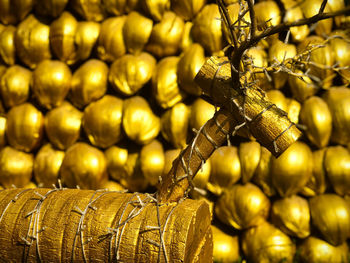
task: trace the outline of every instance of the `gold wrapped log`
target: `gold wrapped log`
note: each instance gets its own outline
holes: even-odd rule
[[[181,203],[170,203],[166,205],[158,205],[156,201],[151,195],[143,194],[128,194],[101,190],[95,191],[58,188],[54,189],[20,189],[4,190],[0,192],[1,231],[0,239],[6,239],[6,242],[1,242],[2,260],[7,261],[76,262],[90,261],[115,262],[212,262],[212,233],[210,223],[210,214],[208,204],[203,201],[186,200]],[[17,222],[15,227],[14,220]]]
[[[213,56],[207,61],[199,72],[196,77],[196,82],[200,85],[204,92],[214,100],[214,103],[224,104],[228,109],[233,108],[232,112],[237,120],[242,120],[246,121],[252,135],[275,156],[279,156],[283,152],[300,137],[301,133],[289,119],[284,112],[265,99],[263,94],[257,89],[253,87],[246,89],[246,96],[240,91],[232,88],[231,69],[229,61],[226,57],[217,57]],[[232,100],[243,110],[240,110],[228,100]],[[244,108],[244,117],[243,115]]]

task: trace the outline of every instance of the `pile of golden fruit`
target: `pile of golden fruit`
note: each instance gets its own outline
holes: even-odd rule
[[[2,187],[50,187],[60,179],[65,186],[87,189],[108,188],[112,190],[154,191],[161,175],[169,171],[173,160],[194,135],[191,130],[197,130],[215,113],[215,107],[199,97],[201,90],[192,80],[210,55],[223,55],[222,49],[227,45],[228,32],[221,22],[218,6],[213,1],[199,0],[35,0],[0,0],[0,183]],[[246,52],[256,66],[265,67],[303,52],[308,45],[319,45],[309,55],[307,75],[302,75],[297,70],[292,76],[282,72],[270,75],[260,73],[255,76],[271,101],[288,113],[291,120],[304,128],[304,136],[277,159],[255,141],[235,136],[227,146],[219,147],[204,165],[195,179],[196,191],[191,193],[193,198],[206,198],[213,206],[214,261],[232,262],[244,259],[254,262],[347,262],[349,257],[347,240],[350,236],[350,76],[350,39],[345,25],[349,24],[349,17],[339,16],[313,25],[291,28],[291,41],[284,43],[284,36],[273,35]],[[299,4],[291,0],[282,0],[283,8],[271,0],[257,2],[254,7],[257,22],[266,26],[313,16],[318,12],[322,0],[309,0]],[[233,20],[237,19],[240,7],[236,0],[225,0]],[[326,5],[326,12],[344,9],[344,0],[332,0]],[[249,13],[243,19],[250,20]]]

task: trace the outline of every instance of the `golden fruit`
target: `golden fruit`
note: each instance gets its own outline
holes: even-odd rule
[[[307,129],[305,131],[307,136],[309,140],[319,148],[322,148],[328,145],[329,140],[332,132],[332,118],[331,113],[325,101],[319,97],[314,96],[307,99],[303,104],[300,113],[300,117],[301,123],[305,125]]]
[[[27,152],[31,151],[40,145],[43,134],[44,122],[44,117],[41,112],[37,109],[30,103],[25,103],[11,108],[7,115],[7,139],[9,144],[13,147],[19,150]]]
[[[77,143],[68,148],[63,159],[60,171],[60,175],[63,183],[70,188],[74,188],[78,186],[83,189],[99,189],[108,179],[106,167],[106,161],[104,155],[100,150],[85,143]]]
[[[198,131],[206,122],[214,116],[215,112],[215,107],[211,104],[200,98],[197,98],[191,106],[191,111],[190,118],[189,123],[190,121],[190,126],[193,130],[193,128]]]
[[[16,60],[16,56],[15,37],[16,27],[12,26],[6,26],[5,29],[0,32],[0,56],[1,58],[6,64],[11,66],[15,64]]]
[[[233,227],[236,229],[245,229],[262,224],[267,218],[269,214],[270,205],[270,201],[262,191],[256,186],[250,183],[243,185],[237,184],[230,187],[225,190],[216,203],[215,209],[215,213],[218,218],[224,223]]]
[[[69,1],[70,0],[36,0],[36,6],[35,11],[44,16],[58,17],[62,13],[66,6]]]
[[[161,21],[153,26],[150,38],[145,48],[149,52],[159,58],[175,55],[178,53],[184,27],[184,21],[178,16],[174,12],[166,11]]]
[[[0,184],[5,188],[9,188],[14,186],[18,187],[22,187],[29,183],[32,176],[33,166],[33,155],[19,151],[13,148],[7,146],[0,151]]]
[[[182,37],[180,42],[180,46],[179,44],[181,50],[184,51],[190,46],[192,45],[194,41],[193,41],[191,33],[192,28],[193,24],[192,22],[188,21],[189,22],[185,22]]]
[[[332,34],[334,37],[330,42],[331,49],[333,52],[334,62],[335,64],[336,62],[339,67],[346,67],[344,68],[339,70],[338,72],[342,79],[345,84],[349,84],[350,82],[350,72],[348,67],[350,66],[350,59],[347,55],[348,50],[350,49],[350,45],[349,38],[344,31],[333,31]],[[336,37],[334,36],[338,36],[340,37]]]
[[[124,101],[123,112],[123,119],[122,121],[124,130],[129,139],[134,141],[139,144],[147,144],[153,140],[158,134],[160,130],[160,119],[152,111],[147,101],[142,97],[138,96],[134,96]]]
[[[18,105],[27,101],[29,97],[30,89],[32,78],[32,72],[25,68],[18,65],[14,65],[6,69],[4,73],[1,78],[0,86],[2,99],[6,107],[9,108]]]
[[[221,23],[220,16],[219,7],[215,4],[206,4],[197,15],[193,21],[192,31],[191,31],[194,41],[202,45],[206,51],[211,54],[220,50],[223,48],[223,43]]]
[[[283,4],[285,8],[285,10],[284,21],[287,22],[291,23],[304,18],[304,16],[301,7],[293,0],[282,0]],[[295,42],[299,42],[304,40],[309,34],[309,29],[308,25],[302,25],[304,26],[292,27],[290,29],[290,33],[291,31],[292,38]]]
[[[347,262],[349,255],[349,250],[348,246],[346,242],[338,246],[334,246],[321,239],[317,238],[313,236],[309,236],[298,248],[298,251],[300,251],[299,255],[299,259],[303,262],[313,263],[326,262]]]
[[[47,109],[51,109],[60,105],[63,101],[67,95],[70,89],[71,85],[71,81],[72,75],[70,70],[68,66],[63,62],[55,60],[45,60],[40,62],[36,68],[33,73],[32,86],[32,90],[34,95],[40,104]]]
[[[74,11],[79,15],[85,20],[89,20],[98,22],[103,20],[104,19],[106,15],[106,11],[104,8],[103,3],[102,5],[103,0],[72,0],[70,4]]]
[[[280,157],[276,158],[272,157],[271,164],[271,175],[273,184],[280,195],[280,196],[284,197],[292,195],[298,193],[305,186],[312,174],[312,153],[308,145],[304,143],[300,142],[296,142],[290,146]]]
[[[293,58],[297,53],[295,45],[291,44],[287,44],[279,40],[276,40],[269,48],[269,60],[271,64],[277,63],[281,63],[285,60],[291,58]],[[277,73],[273,73],[272,76],[275,89],[279,89],[283,87],[287,81],[288,77],[288,73],[283,72],[279,72]]]
[[[212,228],[213,236],[213,258],[214,262],[230,263],[234,262],[238,262],[240,258],[239,245],[239,239],[237,235],[234,236],[230,234],[224,232],[220,229],[213,225],[210,227]]]
[[[107,81],[109,68],[104,62],[94,59],[90,59],[82,65],[74,72],[71,83],[70,98],[72,102],[76,107],[81,108],[102,97],[106,93],[107,89]]]
[[[97,52],[100,59],[108,62],[112,62],[126,53],[126,48],[124,43],[123,34],[123,27],[126,20],[126,16],[120,16],[108,18],[102,22],[99,37],[98,39]]]
[[[319,195],[324,193],[327,187],[326,178],[326,172],[324,164],[324,158],[326,150],[326,148],[324,148],[313,152],[312,155],[313,170],[312,175],[307,183],[303,189],[301,193],[304,195],[308,196],[312,196]]]
[[[157,185],[158,182],[163,172],[164,166],[164,152],[162,144],[157,140],[153,140],[152,142],[148,144],[143,146],[140,152],[140,164],[142,173],[146,180],[153,186]]]
[[[295,73],[301,75],[299,76],[288,75],[288,83],[294,98],[298,101],[301,102],[305,101],[308,98],[316,94],[318,90],[318,86],[314,84],[311,79],[303,74],[301,70],[296,70]]]
[[[152,86],[153,94],[157,102],[162,108],[166,109],[171,107],[182,100],[185,95],[180,89],[178,85],[177,76],[177,67],[179,59],[180,58],[172,56],[173,57],[166,57],[159,61],[152,77]]]
[[[50,43],[49,39],[50,29],[48,25],[44,24],[37,20],[33,14],[31,14],[18,25],[15,35],[16,52],[21,61],[26,65],[32,69],[36,67],[38,63],[43,60],[51,58]]]
[[[328,147],[325,154],[324,162],[324,166],[326,171],[327,177],[331,183],[335,192],[339,195],[343,196],[350,193],[350,177],[349,179],[350,171],[350,155],[349,151],[345,148],[341,146],[334,146],[332,147]]]
[[[312,224],[321,234],[324,239],[331,244],[335,246],[340,245],[346,241],[350,234],[350,208],[345,200],[341,197],[337,195],[333,194],[325,194],[317,196],[310,199],[309,202],[310,207]]]
[[[123,28],[123,32],[124,42],[129,53],[137,55],[143,50],[145,45],[148,41],[150,37],[152,30],[153,25],[153,21],[137,12],[133,11],[134,12],[129,13],[126,20]]]
[[[4,0],[0,1],[0,21],[5,24],[16,24],[24,19],[31,11],[35,2],[36,1],[30,0]]]
[[[123,14],[128,13],[137,8],[139,3],[139,0],[127,0],[129,1],[123,0],[103,0],[103,3],[108,13],[118,16]]]
[[[144,0],[140,1],[143,8],[146,14],[147,14],[155,21],[161,21],[163,17],[164,13],[170,9],[170,1],[168,0]]]
[[[190,110],[185,104],[181,103],[177,103],[171,108],[166,111],[161,117],[161,130],[162,136],[176,148],[182,148],[186,146],[188,130]]]
[[[193,184],[195,188],[192,196],[196,197],[197,196],[198,198],[198,193],[199,193],[203,192],[200,190],[205,190],[210,177],[211,171],[211,164],[208,160],[207,162],[203,163],[193,179]],[[195,191],[199,189],[199,190],[201,192]]]
[[[117,97],[107,95],[99,100],[91,103],[86,107],[84,111],[83,121],[83,127],[86,134],[91,144],[98,147],[106,148],[120,141],[122,137],[121,125],[122,119],[123,101]]]
[[[204,0],[172,0],[171,3],[171,7],[177,15],[182,17],[185,20],[192,20],[196,15],[202,8],[206,3],[208,1]]]
[[[138,55],[127,54],[115,60],[111,66],[110,69],[108,78],[109,82],[115,90],[121,93],[121,94],[129,96],[134,94],[140,90],[151,78],[156,65],[156,61],[154,57],[147,53],[143,52]]]
[[[196,43],[194,43],[185,50],[181,56],[179,61],[177,65],[177,75],[178,81],[180,88],[190,94],[198,96],[201,95],[202,91],[200,87],[195,83],[194,78],[197,74],[205,62],[205,55],[204,50],[202,46]]]
[[[282,18],[281,12],[276,2],[269,0],[267,1],[263,1],[258,3],[254,5],[255,16],[257,28],[262,31],[271,26],[277,26],[281,21],[281,16]],[[277,34],[272,37],[273,40],[273,38],[278,35]]]
[[[117,191],[124,192],[125,190],[123,186],[116,182],[111,180],[108,180],[107,182],[102,185],[101,186],[102,189],[107,189],[109,191]]]
[[[6,144],[6,124],[7,120],[5,116],[1,116],[0,114],[0,149],[4,147]]]
[[[261,152],[260,145],[258,142],[254,141],[249,141],[251,142],[243,142],[239,144],[238,151],[240,160],[241,170],[242,183],[244,184],[250,181],[254,174],[257,168],[260,161]]]
[[[278,90],[268,90],[267,92],[266,90],[267,99],[274,104],[279,108],[286,112],[287,109],[287,102],[286,98],[282,92]]]
[[[272,182],[271,169],[271,162],[272,156],[271,152],[266,149],[266,148],[261,146],[260,159],[260,160],[253,176],[252,181],[259,186],[260,186],[265,194],[270,197],[276,194],[276,191],[274,187]]]
[[[124,167],[127,161],[128,157],[128,150],[129,149],[116,146],[112,146],[106,150],[105,153],[105,158],[106,158],[108,174],[115,180],[119,180],[121,179],[124,172]]]
[[[210,157],[209,160],[211,164],[211,172],[209,181],[211,185],[209,190],[213,191],[216,194],[220,195],[222,191],[226,188],[231,186],[239,180],[241,176],[241,169],[240,160],[238,154],[237,147],[231,146],[222,146],[217,148]]]
[[[50,26],[50,43],[53,54],[60,60],[66,62],[67,64],[71,64],[75,63],[75,58],[76,44],[75,40],[78,23],[74,16],[66,11],[61,14],[59,18],[53,21]]]
[[[267,263],[277,263],[282,262],[289,263],[293,262],[293,258],[296,250],[295,245],[290,238],[278,229],[272,225],[267,222],[257,227],[252,228],[244,232],[242,239],[242,249],[244,253],[248,260],[252,262]]]
[[[38,152],[35,157],[34,164],[34,177],[36,181],[40,187],[47,187],[51,188],[55,184],[56,184],[59,178],[59,173],[61,166],[65,153],[62,151],[54,149],[51,144],[45,144]]]
[[[181,149],[174,149],[170,150],[166,150],[164,154],[164,164],[163,175],[167,175],[170,171],[172,167],[173,162],[179,155],[181,151]]]
[[[311,17],[319,13],[320,8],[323,1],[324,0],[310,0],[306,1],[302,1],[301,8],[306,19],[307,18]],[[320,36],[327,35],[331,32],[332,28],[332,19],[326,19],[324,20],[318,21],[315,30],[316,34]],[[324,12],[326,13],[331,11],[329,5],[326,5]]]
[[[46,134],[48,138],[53,145],[59,149],[63,150],[68,148],[76,142],[80,136],[80,130],[83,113],[78,110],[69,103],[65,101],[62,105],[48,112],[45,117],[45,128]]]
[[[287,107],[286,111],[291,122],[295,123],[295,124],[299,123],[299,116],[301,108],[301,104],[297,101],[293,99],[289,98],[286,98],[286,101]]]
[[[293,236],[300,238],[305,238],[310,235],[310,212],[309,205],[307,200],[301,197],[296,195],[292,195],[292,196],[285,198],[277,200],[273,203],[271,211],[271,221],[279,228],[288,235]]]
[[[332,88],[325,93],[322,98],[326,101],[330,110],[332,117],[333,131],[332,129],[331,141],[340,144],[346,144],[350,142],[350,112],[349,108],[350,102],[350,88],[340,87],[338,88]]]
[[[308,74],[318,81],[318,86],[322,86],[323,88],[327,88],[331,87],[335,74],[333,70],[326,67],[332,67],[334,64],[334,58],[330,43],[324,44],[324,39],[318,36],[309,36],[302,42],[298,45],[297,49],[298,53],[306,52],[303,58],[307,65],[309,70]],[[311,0],[310,2],[319,0]],[[318,46],[318,48],[314,48]]]

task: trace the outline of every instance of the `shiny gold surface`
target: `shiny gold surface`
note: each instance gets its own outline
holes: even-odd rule
[[[224,189],[229,187],[233,185],[240,179],[241,175],[241,166],[239,157],[237,147],[231,146],[223,146],[216,149],[213,153],[209,159],[211,166],[211,172],[209,182],[210,180],[211,187],[214,192],[219,195]]]
[[[292,196],[285,198],[277,200],[272,204],[271,213],[271,221],[287,235],[294,236],[303,239],[310,235],[310,212],[308,200],[296,195],[292,195]]]
[[[31,151],[40,145],[42,139],[44,127],[44,117],[40,111],[30,103],[25,103],[14,107],[10,109],[7,115],[7,140],[10,145],[18,150],[29,152]]]
[[[252,63],[256,66],[261,67],[267,67],[268,65],[268,55],[266,51],[263,48],[259,47],[253,47],[249,49],[248,49],[246,53],[246,55],[252,59]],[[272,87],[272,83],[270,83],[267,77],[264,73],[255,73],[251,76],[250,80],[252,81],[256,80],[259,87],[265,90],[271,89]],[[250,67],[250,65],[247,66]]]
[[[274,26],[278,25],[281,21],[281,14],[280,10],[278,6],[274,1],[269,0],[267,1],[260,2],[254,5],[254,9],[256,18],[257,26],[259,30],[262,30],[268,26]]]
[[[189,122],[190,123],[190,127],[196,129],[197,131],[210,119],[214,116],[215,112],[215,107],[211,104],[200,98],[197,98],[191,106],[191,110]]]
[[[63,159],[65,154],[63,151],[57,150],[50,144],[45,144],[47,145],[42,146],[38,152],[35,157],[34,164],[34,176],[35,180],[40,187],[52,187],[53,184],[57,184],[59,177],[59,173]]]
[[[18,187],[22,187],[29,183],[31,179],[32,175],[33,167],[33,155],[19,151],[11,147],[7,146],[0,150],[0,184],[5,188],[9,188],[14,186]]]
[[[187,49],[188,47],[192,45],[194,41],[193,40],[191,32],[193,24],[191,21],[187,21],[186,23],[185,21],[182,37],[180,43],[180,49],[183,51]]]
[[[177,65],[177,77],[180,88],[184,90],[188,93],[194,95],[199,96],[202,92],[199,86],[194,82],[194,78],[202,66],[205,62],[205,55],[204,50],[202,46],[196,43],[191,45],[183,52]]]
[[[109,147],[118,142],[122,139],[122,119],[123,101],[117,97],[107,95],[97,101],[91,103],[85,108],[82,122],[84,130],[91,144],[98,147],[105,148]]]
[[[213,258],[214,262],[216,262],[229,263],[238,261],[240,259],[239,248],[239,237],[237,236],[233,236],[224,232],[220,229],[215,226],[212,225],[213,237],[213,245],[214,243],[213,252]]]
[[[152,31],[153,25],[153,21],[139,13],[134,11],[128,14],[128,15],[123,28],[123,32],[124,42],[129,53],[137,55],[142,51],[145,45],[148,41],[150,37]]]
[[[107,87],[107,81],[109,68],[104,62],[94,59],[90,59],[82,65],[74,72],[71,83],[71,88],[69,97],[72,102],[76,107],[81,108],[94,101],[102,97],[106,93]]]
[[[89,1],[83,0],[75,0],[71,1],[71,6],[74,10],[76,12],[85,20],[98,21],[100,21],[104,19],[106,15],[106,12],[102,4],[103,0],[87,0]]]
[[[76,142],[80,136],[81,120],[82,122],[83,113],[78,110],[68,102],[64,102],[62,105],[48,112],[45,117],[45,128],[46,134],[48,138],[53,145],[59,149],[63,150],[68,148]]]
[[[242,239],[242,248],[244,253],[247,258],[253,262],[267,263],[276,262],[293,262],[294,254],[296,250],[295,245],[290,238],[278,229],[269,223],[265,223],[257,227],[252,228],[244,232]]]
[[[143,52],[138,55],[127,54],[115,60],[111,66],[108,77],[109,82],[115,90],[126,96],[134,95],[137,92],[151,79],[153,72],[156,66],[156,61],[154,57],[146,52]]]
[[[337,195],[333,194],[325,194],[317,196],[310,199],[309,204],[310,204],[311,218],[313,226],[321,233],[323,239],[335,246],[341,245],[349,237],[350,231],[350,208],[345,200],[341,197]]]
[[[330,110],[326,103],[321,97],[313,96],[306,100],[303,104],[300,113],[300,119],[301,123],[305,125],[307,128],[305,132],[309,140],[319,148],[322,148],[328,145],[329,140],[332,132],[332,118]]]
[[[170,9],[170,1],[166,0],[143,0],[145,1],[141,1],[141,4],[145,13],[152,17],[152,18],[154,21],[158,21],[162,20],[164,13]]]
[[[148,182],[153,186],[157,185],[158,182],[163,172],[165,160],[164,159],[164,152],[163,145],[157,140],[153,140],[152,142],[148,144],[143,146],[140,152],[140,164],[143,175]]]
[[[5,116],[1,116],[0,114],[0,149],[4,147],[6,144],[6,124],[7,120]]]
[[[105,19],[101,24],[100,34],[98,39],[97,52],[100,59],[108,62],[112,62],[126,53],[126,48],[124,43],[123,34],[123,27],[126,20],[126,16],[116,16],[118,17],[113,17]]]
[[[153,95],[160,106],[165,109],[169,108],[173,106],[177,103],[183,100],[185,94],[180,89],[178,85],[177,72],[177,66],[179,61],[179,57],[171,56],[162,59],[158,63],[152,77],[152,87]]]
[[[181,18],[171,11],[167,11],[162,18],[161,21],[153,26],[150,38],[145,48],[149,52],[159,58],[167,56],[177,55],[179,49],[183,31],[184,29],[184,22]]]
[[[161,117],[161,130],[162,136],[176,148],[182,148],[186,146],[187,138],[189,123],[189,119],[190,111],[189,107],[182,103],[176,103],[172,108],[167,110]]]
[[[346,32],[340,31],[336,31],[332,34],[342,36],[342,38],[335,38],[330,41],[331,50],[332,50],[335,62],[336,63],[338,63],[340,67],[346,67],[350,65],[350,59],[347,53],[350,48],[349,38],[344,33]],[[339,71],[339,73],[342,78],[344,83],[348,84],[350,81],[350,73],[348,69],[344,68]]]
[[[16,51],[20,59],[24,64],[33,69],[37,66],[37,64],[43,60],[52,58],[51,57],[50,45],[49,41],[50,27],[47,25],[42,23],[32,14],[31,14],[18,25],[15,36]]]
[[[210,54],[217,52],[223,48],[222,30],[221,25],[221,20],[216,18],[220,17],[220,13],[217,4],[206,4],[197,15],[193,21],[192,34],[194,40],[200,44]]]
[[[300,142],[295,142],[277,159],[272,156],[271,165],[271,175],[273,184],[279,194],[283,197],[289,196],[298,193],[306,184],[312,174],[312,153],[308,145],[304,143]]]
[[[323,240],[313,236],[311,236],[304,241],[298,248],[300,251],[299,258],[304,262],[314,263],[323,262],[347,262],[349,255],[349,250],[348,246],[346,242],[338,246],[334,246],[330,244]]]
[[[45,60],[40,62],[36,68],[33,72],[32,83],[32,90],[34,95],[39,103],[47,109],[51,109],[60,105],[61,105],[70,90],[72,74],[68,66],[63,62],[55,60]]]
[[[77,186],[83,189],[100,189],[103,184],[108,180],[106,167],[107,169],[106,161],[104,155],[100,150],[85,143],[76,143],[67,149],[61,165],[60,174],[61,179],[63,183],[69,187],[73,188]]]
[[[36,0],[37,2],[35,11],[42,15],[46,16],[57,17],[62,13],[69,1],[70,0]]]
[[[32,78],[32,72],[24,67],[18,65],[14,65],[6,69],[1,77],[0,88],[2,99],[6,107],[9,108],[18,105],[27,101],[29,97]]]
[[[175,1],[171,1],[171,7],[177,15],[181,16],[184,20],[192,20],[196,15],[203,7],[206,4],[207,0],[173,0]]]
[[[124,130],[129,139],[134,141],[139,144],[146,144],[152,141],[158,134],[160,130],[160,119],[152,111],[147,101],[143,98],[139,96],[135,96],[125,100],[123,108],[123,117],[122,122]]]
[[[256,186],[250,183],[244,185],[236,184],[226,189],[219,199],[216,203],[215,208],[215,213],[218,218],[223,222],[237,229],[245,229],[262,224],[267,218],[269,214],[270,206],[270,202],[266,195]]]
[[[302,76],[299,78],[296,76],[289,75],[288,78],[288,83],[294,98],[298,101],[302,103],[304,101],[308,98],[316,94],[318,90],[317,86],[313,84],[312,80],[308,77],[306,76]],[[298,70],[296,70],[297,75],[302,73],[302,72]]]
[[[168,174],[171,169],[173,161],[174,161],[179,154],[181,150],[182,149],[174,149],[170,150],[166,150],[164,154],[164,165],[163,174]]]
[[[16,24],[24,19],[31,11],[35,2],[36,1],[30,0],[4,0],[0,1],[0,21],[5,24]]]
[[[107,168],[109,176],[113,179],[118,181],[122,178],[123,172],[125,170],[123,170],[128,158],[128,149],[116,146],[111,146],[104,152],[107,164]]]
[[[109,13],[113,15],[120,15],[131,12],[133,10],[137,8],[139,3],[139,0],[127,0],[129,1],[121,0],[103,0],[104,5],[108,13]]]
[[[350,155],[349,150],[341,146],[333,146],[327,148],[325,154],[324,163],[324,167],[326,171],[327,177],[332,185],[334,190],[337,194],[342,196],[350,194],[350,180],[349,176],[350,172]]]
[[[257,141],[251,141],[249,142],[240,143],[240,144],[238,148],[239,160],[240,158],[241,173],[242,183],[246,183],[250,181],[254,174],[257,168],[260,161],[261,153],[260,145]]]
[[[6,64],[11,66],[15,64],[16,60],[16,56],[15,37],[16,27],[10,25],[10,26],[5,27],[0,33],[0,56],[2,59]]]
[[[294,99],[286,98],[287,106],[287,113],[289,118],[292,122],[296,124],[299,123],[299,116],[301,108],[301,104],[297,101]]]
[[[279,90],[277,90],[273,89],[275,90],[270,90],[266,91],[266,93],[268,100],[275,104],[276,106],[285,111],[287,111],[288,106],[287,105],[287,100],[283,93]]]
[[[333,130],[332,131],[331,141],[340,144],[345,144],[350,142],[350,121],[349,123],[350,115],[349,107],[350,99],[350,89],[343,87],[334,87],[327,91],[323,96],[323,98],[327,103],[331,113],[332,117]]]

